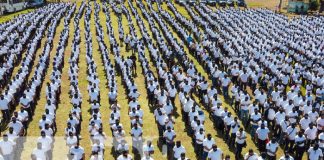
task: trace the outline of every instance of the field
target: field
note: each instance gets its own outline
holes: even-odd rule
[[[57,130],[53,153],[55,160],[64,159],[69,149],[65,146],[64,131],[68,117],[68,113],[72,107],[70,104],[69,92],[70,84],[68,70],[69,65],[68,61],[72,50],[71,45],[74,32],[73,20],[71,20],[70,27],[70,33],[67,46],[64,53],[66,58],[64,60],[64,67],[62,73],[62,82],[60,99],[60,103],[56,112],[56,116]],[[86,52],[85,48],[84,21],[84,15],[80,21],[81,35],[81,50],[79,66],[79,86],[83,98],[82,109],[82,114],[83,118],[81,134],[82,136],[81,145],[86,151],[86,160],[90,156],[91,150],[91,145],[88,130],[88,121],[91,116],[88,110],[90,105],[87,100],[89,96],[87,90],[88,83],[87,78],[87,65],[85,57]],[[154,116],[149,107],[146,92],[145,79],[142,71],[140,62],[137,60],[137,74],[135,82],[141,94],[139,101],[144,111],[144,119],[143,136],[147,139],[152,139],[155,150],[153,158],[159,160],[164,159],[161,149],[158,149],[157,144],[158,129],[154,121]],[[46,101],[45,89],[53,67],[50,62],[41,91],[40,98],[37,104],[37,108],[33,117],[29,125],[27,136],[27,140],[24,144],[24,149],[21,153],[21,159],[29,159],[31,152],[36,146],[36,140],[40,134],[38,127],[38,122],[41,118]],[[112,137],[111,132],[108,125],[110,109],[109,110],[107,81],[104,68],[99,50],[99,46],[97,40],[93,36],[93,57],[97,66],[97,71],[100,81],[101,111],[104,127],[104,131],[108,137]],[[192,142],[186,131],[185,125],[182,119],[181,107],[178,98],[176,98],[176,105],[178,116],[175,123],[175,130],[177,134],[176,140],[181,140],[187,151],[187,157],[191,159],[196,159]],[[118,92],[118,103],[122,106],[121,113],[121,121],[128,137],[131,129],[129,125],[128,108],[127,96],[123,88],[121,76],[117,76]],[[234,159],[233,149],[228,146],[214,128],[212,120],[209,117],[209,111],[203,110],[206,117],[205,127],[207,133],[211,133],[217,144],[225,153],[230,155]],[[263,0],[259,1],[255,0],[248,0],[248,6],[253,7],[267,7],[271,9],[275,9],[278,2],[273,0],[269,1]],[[50,59],[52,61],[55,54],[60,33],[63,29],[63,21],[62,20],[56,30],[53,49],[51,50]],[[112,11],[111,16],[116,38],[119,35],[118,28],[117,18]],[[202,66],[190,54],[189,57],[193,61],[199,72],[208,77]],[[0,17],[0,23],[8,20],[19,14],[31,11],[31,9],[13,14]],[[104,158],[109,160],[114,159],[111,153],[113,146],[107,145]],[[257,149],[249,134],[247,142],[248,146],[243,151],[244,155],[249,148]],[[101,24],[106,34],[107,28],[105,23],[106,19],[102,10],[99,15]],[[179,12],[184,16],[191,19],[185,8],[175,4]],[[128,23],[125,15],[122,16],[122,23],[126,34],[129,33]],[[94,25],[94,12],[92,12],[91,19],[91,31],[92,35],[96,35],[96,29]],[[42,51],[46,38],[42,38],[41,46],[37,51],[37,57]],[[126,56],[130,56],[132,52],[126,52],[125,47],[122,47],[121,53]],[[229,104],[223,103],[223,107],[228,107],[233,114],[234,112]],[[164,3],[163,8],[168,11],[173,17],[174,15]],[[134,23],[139,38],[141,38],[138,25]],[[144,24],[149,31],[149,24],[143,16]],[[157,76],[156,68],[150,62],[150,66]],[[109,42],[108,35],[105,35],[105,42],[108,46]],[[14,68],[14,74],[18,71],[20,64]],[[283,155],[283,150],[279,148],[278,155]],[[175,31],[173,34],[176,38],[180,39]],[[137,22],[135,18],[131,13],[133,22]],[[109,59],[114,60],[114,57],[111,53]],[[130,10],[129,6],[125,2],[125,6]],[[2,132],[6,132],[8,128],[4,128]],[[78,9],[81,3],[77,1]],[[219,98],[224,102],[224,96]],[[145,53],[148,58],[149,52]],[[35,63],[40,59],[36,58]],[[136,6],[135,1],[132,5]],[[141,13],[140,9],[136,10]],[[184,49],[188,52],[188,48]],[[198,97],[194,98],[198,101]],[[93,9],[93,2],[91,2],[92,6]]]

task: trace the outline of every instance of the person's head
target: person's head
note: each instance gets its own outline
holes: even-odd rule
[[[182,159],[180,160],[185,160],[186,156],[185,157],[185,153],[181,153],[180,158]]]
[[[167,128],[168,133],[169,132],[171,132],[171,127],[169,125]]]
[[[253,155],[254,153],[253,149],[249,149],[248,153],[250,154],[248,155]]]
[[[217,150],[217,146],[218,145],[214,144],[212,146],[213,151],[216,151]]]
[[[271,143],[276,143],[276,138],[273,137],[271,140]]]
[[[47,123],[45,123],[45,129],[49,129],[49,124]]]
[[[313,129],[314,125],[313,123],[310,123],[309,126],[310,129]]]
[[[122,154],[124,157],[128,157],[128,151],[126,150],[125,149],[122,153]]]
[[[176,146],[179,148],[181,145],[181,141],[176,141]]]
[[[262,130],[263,129],[265,128],[265,124],[263,122],[261,125]]]
[[[230,155],[226,155],[225,158],[225,160],[230,160]]]
[[[199,131],[200,134],[203,134],[204,133],[204,129],[202,128],[200,128]]]
[[[12,117],[12,122],[15,123],[16,123],[16,117]]]
[[[43,137],[47,136],[46,135],[44,131],[41,131],[41,136]]]
[[[290,156],[288,151],[285,151],[284,156],[285,154],[285,158],[289,158]]]
[[[267,155],[265,152],[262,152],[261,154],[261,158],[266,159]]]
[[[210,140],[212,139],[212,137],[210,133],[207,134],[207,139]]]
[[[303,131],[302,130],[298,132],[298,136],[301,137],[303,136]]]
[[[69,132],[69,136],[72,137],[73,137],[73,133],[71,132]]]

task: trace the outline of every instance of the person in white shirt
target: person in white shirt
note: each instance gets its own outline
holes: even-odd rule
[[[73,159],[78,160],[85,160],[85,152],[83,148],[79,145],[79,140],[76,145],[70,148],[69,155],[70,153],[71,159],[75,160]]]
[[[224,158],[223,151],[219,148],[218,148],[216,144],[213,144],[212,148],[208,153],[208,160],[222,160]]]
[[[41,160],[45,160],[47,157],[46,156],[46,152],[42,147],[42,143],[38,142],[40,143],[37,143],[37,148],[34,149],[32,153],[32,155],[36,158]]]
[[[315,143],[317,144],[314,144],[314,146],[309,148],[308,152],[307,156],[308,154],[308,159],[311,160],[323,160],[323,153],[321,149],[319,148],[319,144]]]
[[[302,131],[299,131],[297,136],[295,136],[295,158],[298,159],[302,159],[303,155],[305,151],[306,144],[306,140],[305,136],[304,136]]]
[[[276,155],[279,145],[276,141],[275,137],[274,139],[273,137],[272,140],[267,143],[266,147],[267,153],[266,151],[268,159],[271,160],[276,160]]]
[[[174,152],[173,158],[175,159],[179,159],[180,158],[182,153],[186,153],[186,152],[185,148],[181,145],[181,141],[176,141],[176,144],[173,149],[173,154]]]
[[[224,124],[224,128],[225,132],[224,130],[225,134],[224,139],[227,141],[229,139],[230,135],[229,136],[231,127],[231,122],[234,120],[231,114],[231,112],[230,112],[223,118]]]
[[[210,150],[211,150],[213,145],[215,144],[215,140],[212,138],[211,134],[207,134],[207,136],[203,141],[203,149],[204,147],[203,152],[203,159],[206,159]]]
[[[0,141],[0,155],[2,155],[4,159],[5,160],[13,160],[15,155],[14,146],[15,148],[15,143],[9,140],[8,135],[6,134],[3,135],[3,139],[4,140]]]
[[[138,127],[137,123],[136,122],[133,126],[133,128],[132,128],[130,133],[132,137],[132,143],[133,151],[137,153],[142,153],[142,146],[143,148],[142,141],[142,136],[143,132],[141,127]]]
[[[296,129],[296,123],[295,125],[294,123],[290,125],[287,129],[285,133],[285,138],[286,136],[285,143],[285,150],[289,150],[291,153],[293,150],[294,143],[295,141],[295,137],[299,131],[297,127]]]
[[[5,122],[8,122],[10,119],[10,115],[9,108],[8,104],[9,106],[9,100],[6,98],[5,98],[3,94],[0,96],[0,107],[2,114],[2,116]]]
[[[103,156],[98,154],[98,152],[93,151],[91,154],[90,160],[103,160]]]
[[[141,160],[155,160],[149,155],[144,155]]]
[[[281,158],[280,156],[279,160],[294,160],[294,158],[290,155],[288,151],[285,151],[285,153]]]
[[[53,139],[50,137],[45,135],[47,134],[43,131],[41,131],[41,137],[38,138],[37,142],[42,143],[42,146],[46,152],[44,153],[46,153],[46,157],[49,158],[53,157],[52,156],[53,143]]]
[[[254,153],[253,149],[249,149],[248,153],[245,154],[244,159],[245,160],[258,160],[258,155],[255,153]]]
[[[231,123],[231,134],[229,142],[229,146],[234,146],[236,137],[236,134],[240,127],[239,120],[238,122],[238,117],[234,117],[234,119]]]
[[[314,123],[310,123],[308,128],[306,129],[304,133],[307,140],[307,148],[315,143],[315,140],[317,137],[318,130],[317,129],[313,124]]]
[[[174,139],[176,138],[176,134],[174,130],[171,129],[171,127],[167,127],[167,129],[164,133],[163,136],[166,142],[167,148],[167,153],[168,157],[173,157],[171,156],[172,152],[172,148],[174,151],[173,145],[174,147]]]
[[[196,132],[194,136],[195,136],[195,150],[197,154],[198,159],[199,158],[202,158],[203,154],[203,142],[205,138],[205,133],[203,128],[200,128],[198,132]]]
[[[303,115],[305,116],[300,120],[299,125],[300,123],[300,128],[304,130],[305,130],[310,126],[308,125],[312,122],[311,121],[309,118],[307,113]]]
[[[323,112],[319,118],[318,118],[316,122],[317,126],[319,132],[324,132],[324,114]]]
[[[242,155],[242,150],[244,146],[245,148],[246,144],[246,134],[242,127],[239,129],[240,130],[236,132],[236,140],[235,138],[236,143],[235,156],[236,159],[240,159]]]
[[[153,154],[154,154],[154,146],[152,145],[152,141],[148,140],[147,142],[143,147],[143,149],[144,155],[149,156]]]
[[[190,159],[186,157],[185,153],[181,153],[180,158],[176,159],[179,160],[190,160]]]
[[[269,136],[270,131],[267,127],[266,128],[264,124],[260,124],[262,125],[256,130],[256,134],[255,137],[257,141],[259,151],[261,152],[265,152],[266,150],[266,142]]]
[[[71,132],[69,132],[69,136],[67,137],[66,138],[66,145],[70,148],[76,145],[78,141],[78,140],[77,136],[73,136],[75,135]]]

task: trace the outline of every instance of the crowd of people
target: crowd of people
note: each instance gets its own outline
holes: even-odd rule
[[[149,0],[145,3],[128,0],[127,4],[114,2],[92,3],[82,2],[77,12],[76,4],[68,3],[51,4],[13,19],[0,25],[0,88],[0,108],[2,112],[1,122],[8,124],[8,131],[0,142],[0,152],[3,159],[12,160],[23,146],[22,137],[26,136],[29,122],[34,114],[46,73],[52,64],[52,71],[46,84],[46,100],[45,111],[39,121],[40,136],[37,140],[37,145],[31,155],[31,159],[52,159],[52,151],[54,143],[54,136],[57,131],[56,122],[56,110],[60,102],[62,70],[64,66],[64,53],[70,33],[70,21],[74,16],[74,33],[69,61],[69,91],[71,108],[64,132],[69,152],[66,157],[75,160],[89,159],[85,156],[85,150],[80,144],[83,119],[81,114],[91,114],[88,127],[91,144],[91,160],[103,160],[108,136],[102,130],[107,125],[100,112],[102,97],[107,97],[110,105],[109,124],[111,130],[114,157],[119,160],[128,160],[134,157],[129,153],[131,145],[135,159],[152,160],[155,149],[151,140],[143,138],[143,120],[146,114],[154,114],[159,135],[158,146],[168,159],[186,160],[186,149],[177,135],[179,131],[175,130],[175,116],[180,109],[186,131],[191,138],[197,159],[223,160],[221,159],[270,160],[302,160],[305,152],[310,160],[323,160],[324,140],[324,113],[323,103],[324,95],[323,44],[324,34],[324,17],[311,17],[305,16],[291,19],[266,9],[240,9],[230,8],[222,10],[214,10],[204,4],[192,6],[183,5],[190,19],[181,14],[171,1],[165,1],[169,11],[164,10],[160,4],[152,4]],[[79,87],[79,65],[81,34],[79,22],[84,15],[84,36],[87,70],[89,113],[81,113],[82,97]],[[122,107],[117,100],[118,95],[117,76],[121,76],[123,89],[127,95],[129,119],[131,130],[127,133],[120,121]],[[93,36],[97,41],[107,83],[108,95],[100,95],[100,82],[97,70],[97,63],[94,59]],[[143,95],[135,82],[139,66],[144,76],[148,106],[152,113],[144,113],[139,98]],[[217,144],[212,133],[207,133],[204,122],[209,118],[213,121],[215,130],[234,153],[235,158],[224,154],[223,144]],[[58,24],[62,18],[64,25],[57,44],[52,43]],[[36,58],[36,52],[44,35],[47,39],[41,54]],[[102,10],[106,18],[107,32],[103,30],[99,14]],[[116,36],[111,16],[116,16],[118,27]],[[57,50],[51,63],[49,56],[54,44]],[[255,142],[258,151],[251,149],[245,154],[242,148],[251,147]],[[123,17],[126,17],[128,32],[124,32]],[[12,75],[17,64],[21,65],[16,75]],[[277,154],[279,149],[284,150],[284,155]],[[91,26],[95,26],[95,36],[91,31]],[[131,142],[127,141],[127,135],[131,136]],[[93,15],[95,24],[90,23]],[[124,46],[127,53],[121,53]],[[109,44],[104,41],[108,36]],[[21,109],[15,112],[17,105]],[[34,70],[33,76],[28,75]],[[113,55],[113,61],[108,55]]]

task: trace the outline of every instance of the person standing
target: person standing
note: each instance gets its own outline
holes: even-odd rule
[[[203,150],[203,159],[206,159],[210,150],[212,149],[212,147],[215,143],[214,139],[212,138],[211,134],[207,134],[207,138],[204,139],[203,144],[204,149]]]
[[[267,143],[266,147],[268,160],[276,160],[276,155],[279,145],[276,141],[275,137],[274,139],[273,137],[271,141]]]
[[[249,149],[248,153],[245,154],[244,159],[245,160],[258,160],[258,154],[257,154],[252,150],[254,149]]]
[[[6,134],[3,135],[3,139],[4,140],[0,141],[0,155],[2,155],[4,159],[5,160],[14,160],[14,142],[13,142],[8,139],[8,135]]]
[[[212,147],[212,151],[211,149],[208,153],[208,160],[222,160],[224,157],[223,152],[220,148],[219,149],[215,143]]]
[[[299,131],[297,136],[295,136],[295,159],[297,160],[301,160],[303,156],[305,150],[305,146],[306,140],[305,136],[304,136],[302,131]]]
[[[256,134],[255,137],[257,141],[259,151],[261,152],[265,152],[266,150],[266,142],[269,136],[268,136],[270,132],[268,128],[264,126],[266,125],[262,124],[261,123],[261,127],[260,127],[256,130]]]
[[[163,136],[166,142],[167,146],[167,156],[169,157],[173,157],[171,156],[172,154],[172,148],[174,151],[174,140],[176,136],[176,133],[174,132],[175,131],[170,128],[172,127],[168,127],[166,131],[164,132],[164,136]]]
[[[176,144],[173,149],[174,154],[173,157],[174,159],[178,159],[182,157],[180,156],[184,153],[186,153],[186,151],[184,147],[184,146],[181,145],[181,141],[176,141]]]
[[[246,145],[246,134],[242,127],[239,129],[240,130],[236,132],[236,140],[235,138],[236,143],[235,158],[237,160],[241,158],[241,155],[243,147],[247,146]]]
[[[319,149],[319,144],[315,143],[317,144],[314,144],[314,147],[310,147],[310,149],[308,151],[308,159],[311,160],[323,160],[323,153],[321,149]]]

